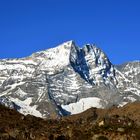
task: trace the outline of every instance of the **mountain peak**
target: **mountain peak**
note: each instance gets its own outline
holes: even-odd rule
[[[46,50],[34,53],[31,57],[36,61],[39,63],[40,63],[40,67],[38,67],[42,70],[52,71],[49,73],[54,73],[55,71],[59,71],[65,67],[65,66],[69,65],[70,62],[69,61],[70,55],[72,48],[76,48],[76,46],[74,42],[75,41],[70,40],[70,41],[65,42],[53,48],[50,48]]]
[[[87,44],[82,48],[78,47],[72,39],[59,45],[54,48],[52,48],[32,54],[31,56],[24,59],[16,59],[0,61],[0,103],[16,109],[20,112],[26,114],[30,114],[35,115],[41,117],[48,117],[54,114],[57,116],[58,114],[71,113],[73,112],[78,113],[79,109],[82,111],[93,106],[94,107],[106,107],[115,104],[123,105],[130,101],[140,100],[139,76],[140,74],[139,69],[140,65],[139,64],[126,65],[120,70],[111,63],[105,53],[99,48],[94,44]]]
[[[112,82],[115,82],[113,71],[113,66],[104,52],[94,44],[86,44],[82,49],[78,49],[74,51],[71,52],[71,56],[73,57],[70,57],[71,64],[75,70],[77,72],[88,82],[92,84],[99,85],[102,83],[104,84],[111,83],[110,78],[114,79],[113,80]],[[75,52],[77,53],[74,53]]]
[[[112,73],[113,69],[113,67],[107,56],[106,57],[105,53],[94,44],[87,44],[82,48],[80,50],[80,47],[76,46],[74,41],[72,40],[71,40],[61,44],[54,48],[50,48],[50,49],[44,51],[38,52],[34,54],[35,58],[35,59],[39,60],[40,65],[39,69],[41,70],[45,70],[49,71],[49,74],[53,74],[56,72],[60,71],[65,67],[69,65],[73,65],[72,66],[76,72],[77,72],[88,82],[94,84],[98,84],[102,82],[102,83],[106,83],[103,81],[106,81],[107,83],[110,82],[108,78],[114,76]]]
[[[75,41],[74,40],[70,40],[65,42],[63,42],[69,45],[74,45],[75,43]]]

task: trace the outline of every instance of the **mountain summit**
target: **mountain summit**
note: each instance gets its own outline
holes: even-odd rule
[[[13,108],[22,113],[26,115],[29,114],[44,118],[57,117],[61,115],[76,114],[82,112],[90,107],[105,108],[109,107],[113,105],[122,106],[130,102],[133,102],[140,99],[140,81],[138,77],[140,77],[140,61],[127,63],[119,66],[114,66],[104,52],[95,45],[86,44],[83,48],[78,47],[73,41],[68,41],[54,48],[48,49],[43,51],[37,52],[28,57],[19,59],[6,59],[0,60],[0,103],[11,108]]]

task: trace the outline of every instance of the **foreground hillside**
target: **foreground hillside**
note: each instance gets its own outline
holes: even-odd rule
[[[0,140],[140,140],[140,102],[133,102],[135,103],[128,104],[121,108],[113,107],[109,109],[100,109],[92,108],[80,114],[64,117],[52,120],[43,120],[43,119],[28,115],[24,116],[21,114],[12,109],[9,109],[3,106],[0,106]]]

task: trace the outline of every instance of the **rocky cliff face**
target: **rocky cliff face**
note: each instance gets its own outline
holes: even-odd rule
[[[16,59],[6,59],[0,60],[0,103],[11,108],[14,108],[20,112],[24,114],[31,114],[40,117],[46,118],[53,117],[57,117],[60,115],[74,114],[79,113],[91,107],[95,107],[104,108],[108,107],[114,104],[121,106],[129,102],[132,102],[136,100],[140,100],[140,81],[138,77],[140,76],[140,62],[132,62],[124,65],[118,66],[114,66],[102,50],[98,48],[94,45],[86,44],[83,48],[79,48],[73,41],[68,41],[54,48],[39,52],[37,52],[26,58]]]

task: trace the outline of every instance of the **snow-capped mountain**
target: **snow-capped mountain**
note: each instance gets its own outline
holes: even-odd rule
[[[14,108],[20,112],[24,114],[29,114],[44,118],[49,117],[56,117],[60,115],[73,114],[79,113],[91,107],[105,108],[110,106],[114,104],[121,106],[129,102],[140,100],[140,61],[132,62],[122,65],[118,66],[114,66],[103,51],[94,45],[87,44],[82,48],[78,47],[73,41],[68,41],[54,48],[39,52],[37,52],[28,57],[19,59],[6,59],[0,60],[0,103],[11,108]]]

